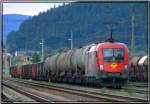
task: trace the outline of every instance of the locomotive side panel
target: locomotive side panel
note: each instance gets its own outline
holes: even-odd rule
[[[98,63],[96,57],[96,49],[95,51],[96,46],[92,46],[90,50],[86,52],[86,76],[95,77],[96,79],[97,75],[97,65]]]

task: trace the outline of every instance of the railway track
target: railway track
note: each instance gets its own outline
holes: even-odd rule
[[[129,85],[130,86],[122,87],[122,89],[106,88],[109,90],[120,91],[122,91],[129,92],[143,94],[147,94],[148,92],[148,87],[147,85],[146,87],[147,83],[142,84],[144,83],[132,83],[135,84],[133,85],[132,86],[130,82]],[[100,87],[95,87],[83,86],[86,88],[96,88],[96,89]],[[55,87],[61,87],[59,86],[55,85],[51,85]],[[38,83],[37,81],[33,83],[42,84],[40,83]],[[43,84],[45,85],[45,83],[42,83]],[[19,79],[18,79],[16,80],[21,80]],[[67,85],[72,85],[70,84],[69,84]],[[133,86],[136,85],[138,85],[136,86]],[[76,86],[78,86],[77,84]],[[140,85],[139,87],[138,84],[139,85]],[[145,86],[142,86],[143,85]]]
[[[6,95],[2,93],[2,97],[0,98],[2,98],[2,102],[12,102]]]
[[[140,87],[148,87],[148,83],[143,83],[133,82],[129,82],[130,87],[131,86]]]
[[[127,87],[123,87],[123,89],[117,89],[111,88],[107,88],[107,90],[114,91],[123,91],[135,93],[146,94],[147,94],[148,91],[147,90],[149,89],[144,86],[142,87],[141,85],[139,89],[139,87],[136,87],[136,88],[132,86],[131,88]],[[50,86],[57,87],[61,87],[62,89],[62,86],[52,85]],[[92,87],[84,86],[86,88],[90,88]],[[33,83],[41,84],[41,83],[35,82]],[[93,87],[91,88],[96,88],[97,90],[97,87]],[[45,85],[45,83],[42,83],[43,84]],[[65,88],[64,86],[63,88]],[[76,86],[77,86],[77,85],[76,84]],[[98,87],[98,89],[99,89],[99,88]]]
[[[142,94],[144,94],[148,93],[148,88],[142,88],[144,89],[140,88],[132,88],[124,87],[123,89],[128,92],[134,92]]]
[[[115,101],[120,102],[147,102],[147,99],[139,98],[132,97],[120,95],[109,94],[96,92],[83,90],[79,89],[68,88],[57,86],[52,86],[54,85],[48,86],[47,84],[43,84],[36,82],[31,81],[27,81],[23,80],[25,81],[17,80],[11,80],[12,81],[20,83],[28,84],[29,85],[36,86],[44,88],[56,90],[61,92],[65,92],[77,95],[84,96],[92,98],[102,99],[108,102],[111,101],[109,102],[114,102],[112,101],[117,102]],[[8,80],[10,81],[10,79]]]
[[[91,98],[91,101],[98,101],[103,102],[107,102],[111,101],[109,102],[116,101],[116,100],[110,98],[104,97],[100,96],[102,97],[90,94],[86,94],[82,92],[75,91],[71,90],[73,91],[69,90],[71,91],[67,90],[66,90],[59,88],[49,88],[48,86],[48,88],[45,86],[40,86],[34,83],[35,84],[28,83],[24,83],[24,84],[28,85],[30,85],[31,88],[31,86],[35,88],[36,87],[38,88],[36,89],[41,89],[42,87],[43,91],[46,90],[48,91],[49,90],[57,91],[59,95],[60,94],[61,96],[61,93],[66,94],[64,93],[69,93],[71,97],[72,96],[75,95],[80,97],[81,100],[83,97],[83,102],[85,98],[90,100]],[[11,86],[12,87],[12,84],[10,84],[10,82],[13,83],[15,83],[17,86],[14,86],[13,89],[14,87],[18,89],[20,89],[16,87],[18,86],[20,85],[16,83],[18,83],[22,84],[23,86],[23,84],[22,82],[14,81],[9,81],[5,82],[4,80],[3,84],[7,86]],[[41,101],[40,99],[40,102],[43,102],[43,100]],[[25,86],[28,87],[30,86]],[[72,101],[74,100],[69,100]],[[54,101],[57,102],[59,101]],[[21,91],[20,93],[22,93]],[[74,101],[76,101],[75,99]],[[50,100],[49,102],[51,102]]]
[[[48,102],[48,100],[47,100],[44,98],[43,98],[40,96],[35,95],[29,92],[27,92],[23,90],[19,89],[15,86],[11,86],[5,83],[3,83],[3,87],[5,87],[13,90],[17,92],[30,98],[31,99],[33,99],[33,101],[42,102],[40,101],[44,102]],[[7,97],[7,99],[11,99],[9,98]],[[12,99],[11,101],[13,101]]]

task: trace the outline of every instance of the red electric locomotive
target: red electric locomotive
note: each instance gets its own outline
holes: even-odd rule
[[[119,88],[124,85],[125,85],[128,79],[128,49],[126,45],[122,43],[116,42],[115,42],[112,38],[107,41],[103,43],[99,43],[98,45],[94,46],[91,47],[87,52],[86,63],[86,67],[85,71],[87,76],[92,76],[96,78],[96,81],[103,86],[108,86],[119,87]]]

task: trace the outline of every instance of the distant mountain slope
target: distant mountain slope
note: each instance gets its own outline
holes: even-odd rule
[[[3,15],[3,41],[5,44],[7,36],[10,31],[15,30],[13,31],[18,30],[19,27],[22,22],[30,17],[31,16],[26,15],[14,14],[7,14]]]
[[[44,47],[47,47],[52,49],[53,50],[59,49],[64,47],[66,48],[70,48],[70,41],[68,40],[70,37],[70,32],[72,29],[73,35],[73,42],[74,48],[78,48],[81,46],[87,45],[87,44],[100,42],[105,40],[109,37],[110,33],[109,27],[105,24],[113,22],[118,23],[116,26],[109,26],[115,28],[113,32],[113,37],[119,41],[125,43],[129,46],[131,45],[132,23],[132,16],[136,17],[135,18],[135,43],[137,47],[137,50],[146,51],[147,47],[147,4],[145,3],[71,3],[73,4],[64,5],[60,7],[51,9],[46,12],[42,13],[41,13],[37,16],[33,16],[33,18],[24,21],[21,25],[18,31],[12,32],[9,35],[7,41],[7,49],[11,52],[13,52],[17,50],[38,50],[42,49],[40,44],[41,38],[44,38]]]

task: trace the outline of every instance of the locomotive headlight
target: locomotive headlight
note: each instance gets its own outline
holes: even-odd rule
[[[128,69],[128,65],[125,65],[124,68],[126,71]]]
[[[100,65],[100,70],[103,70],[104,69],[103,65]]]

